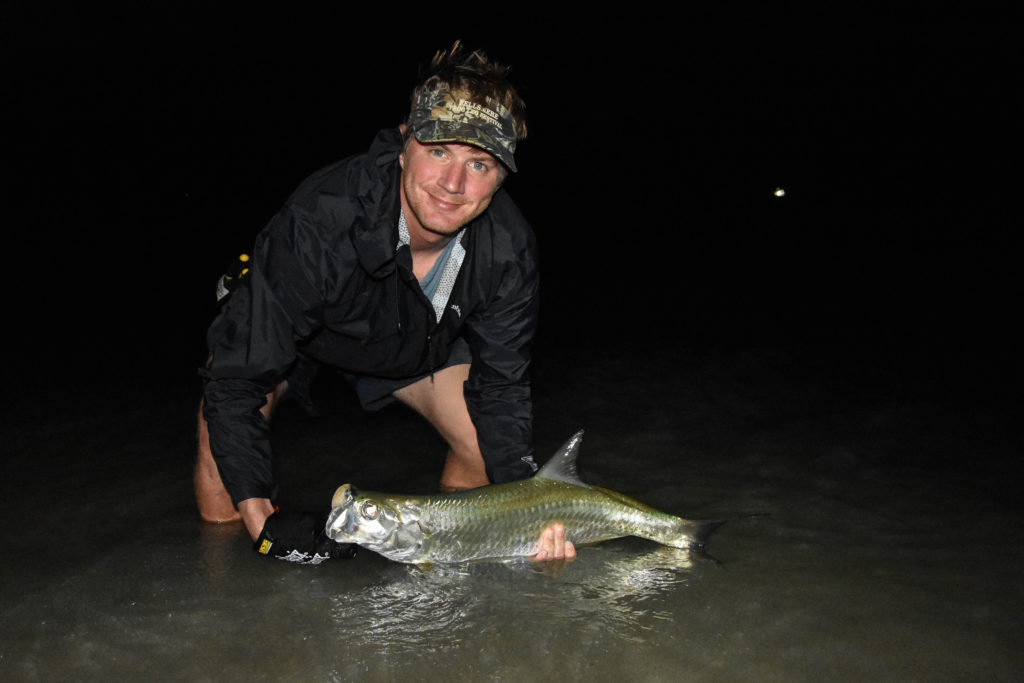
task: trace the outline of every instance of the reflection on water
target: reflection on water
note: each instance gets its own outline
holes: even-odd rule
[[[579,559],[555,571],[523,561],[506,563],[482,562],[424,568],[402,565],[385,574],[379,582],[360,591],[339,594],[332,598],[331,616],[343,636],[351,645],[369,647],[390,655],[453,648],[489,629],[497,633],[518,621],[543,624],[555,631],[571,630],[576,625],[627,641],[640,641],[653,620],[673,620],[663,595],[685,585],[693,560],[687,551],[660,546],[645,552],[607,546],[601,549],[582,549]]]
[[[237,550],[240,545],[246,543],[246,532],[242,521],[223,524],[200,522],[198,539],[201,561],[201,574],[208,577],[222,577],[226,575],[232,570],[235,560],[238,556]]]

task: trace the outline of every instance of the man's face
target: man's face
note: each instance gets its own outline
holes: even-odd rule
[[[466,144],[456,143],[438,143],[424,144],[411,137],[399,159],[403,170],[401,186],[403,204],[410,229],[417,227],[438,235],[451,236],[486,209],[503,178],[500,162],[485,150]]]

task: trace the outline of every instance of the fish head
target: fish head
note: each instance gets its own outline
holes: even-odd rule
[[[339,543],[354,543],[395,560],[406,561],[418,551],[424,540],[414,509],[399,504],[388,496],[368,492],[364,493],[356,491],[349,483],[338,488],[332,500],[332,511],[327,519],[326,533],[329,538]]]

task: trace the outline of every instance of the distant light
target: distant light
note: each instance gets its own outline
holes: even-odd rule
[[[774,196],[777,197],[784,197],[786,193],[784,189],[780,187],[777,187],[774,192]]]

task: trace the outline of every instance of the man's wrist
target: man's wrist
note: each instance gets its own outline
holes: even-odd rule
[[[269,516],[274,513],[274,508],[270,500],[266,498],[251,498],[239,502],[237,507],[248,532],[254,541],[259,537]]]

